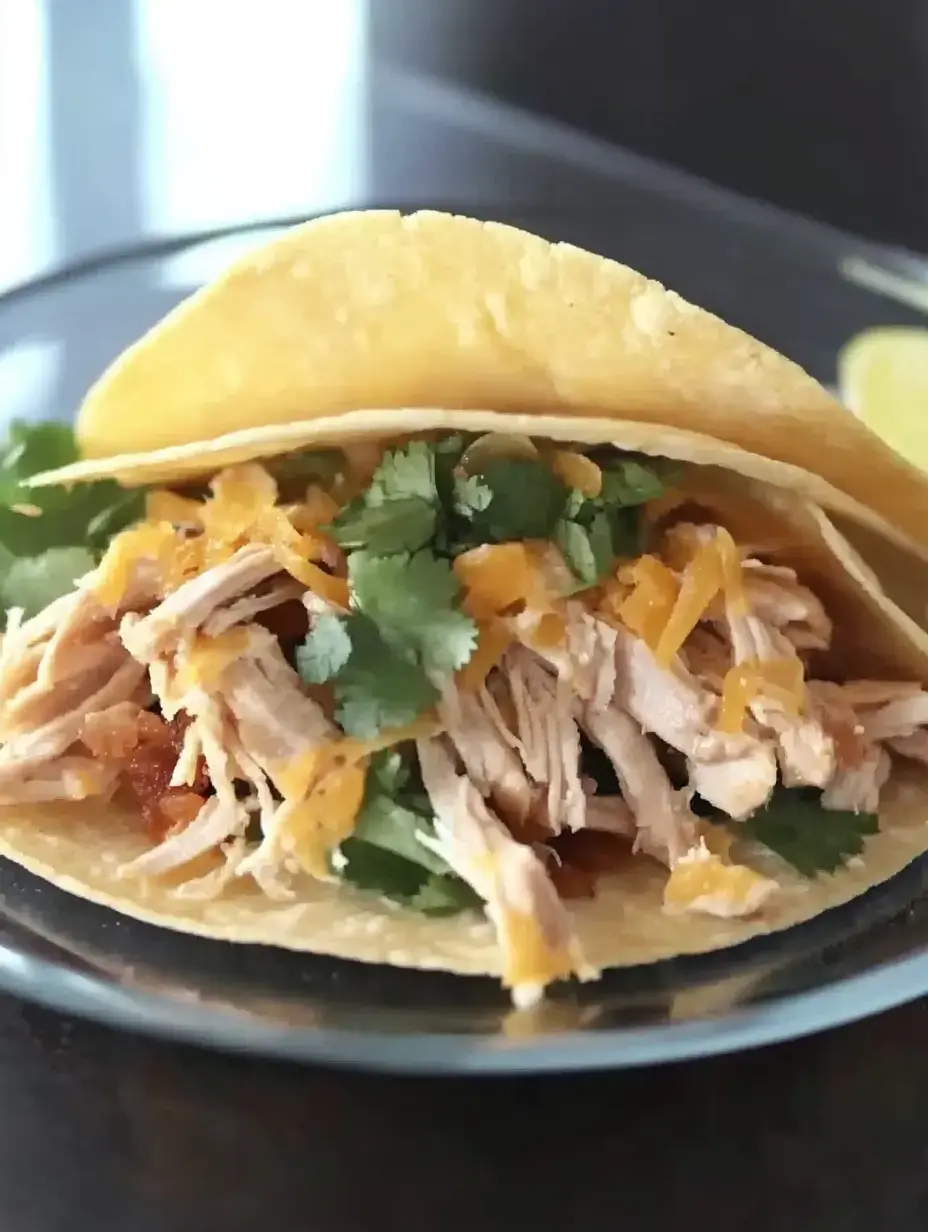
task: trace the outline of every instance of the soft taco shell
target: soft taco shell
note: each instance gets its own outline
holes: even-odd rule
[[[233,265],[224,276],[183,303],[116,361],[91,390],[79,414],[78,433],[83,452],[91,459],[188,445],[231,432],[311,421],[362,408],[441,407],[495,410],[540,418],[551,415],[637,421],[702,433],[764,458],[799,468],[874,511],[917,543],[928,546],[928,478],[883,444],[796,364],[629,268],[565,244],[555,244],[505,225],[432,212],[373,211],[338,214],[295,228]]]
[[[121,807],[84,804],[0,810],[0,853],[61,888],[130,916],[183,932],[242,943],[250,942],[392,965],[447,970],[464,974],[498,974],[498,955],[490,926],[476,914],[440,919],[422,917],[364,896],[350,887],[305,880],[294,902],[271,902],[250,882],[235,883],[214,901],[191,900],[164,883],[119,880],[116,869],[145,850],[148,842],[136,816]],[[833,875],[805,880],[768,853],[753,849],[743,854],[758,867],[775,873],[783,890],[756,919],[728,921],[693,915],[670,916],[661,909],[666,871],[643,857],[630,858],[627,865],[602,884],[595,900],[574,905],[579,933],[589,961],[603,967],[625,966],[722,948],[802,922],[888,879],[928,849],[928,774],[897,772],[884,795],[880,833],[868,839],[865,854]],[[778,546],[781,561],[795,565],[837,619],[835,644],[825,666],[850,675],[883,675],[928,683],[928,638],[889,602],[868,570],[817,509],[778,489],[765,488],[719,467],[688,467],[681,485],[686,501],[724,520],[742,543],[756,537]]]

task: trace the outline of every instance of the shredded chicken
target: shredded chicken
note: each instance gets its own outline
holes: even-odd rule
[[[832,623],[821,602],[809,588],[799,583],[795,571],[783,566],[774,566],[749,559],[743,562],[745,592],[751,610],[764,623],[780,631],[798,651],[825,649],[830,645],[832,636]]]
[[[888,754],[881,746],[874,745],[869,747],[861,760],[855,764],[840,764],[822,795],[822,804],[829,809],[874,813],[878,811],[880,793],[888,778],[891,768],[891,762]]]
[[[221,684],[222,695],[235,721],[242,743],[254,760],[273,777],[273,769],[317,748],[337,734],[337,730],[327,718],[318,704],[306,695],[299,677],[287,662],[275,640],[269,636],[255,638],[253,652],[229,664],[223,672]]]
[[[831,779],[836,767],[836,755],[834,741],[814,714],[796,715],[790,713],[779,703],[769,697],[759,696],[750,703],[749,709],[757,723],[776,737],[778,758],[785,786],[812,786],[823,788]],[[795,648],[785,635],[768,626],[756,614],[735,612],[729,604],[726,610],[726,623],[732,646],[734,662],[739,665],[752,660],[769,661],[795,658]]]
[[[580,779],[580,736],[574,713],[573,695],[563,681],[552,677],[535,655],[520,646],[508,649],[500,666],[500,672],[507,682],[515,714],[517,744],[524,766],[534,783],[546,789],[546,815],[549,828],[556,834],[564,827],[577,831],[585,826],[586,798]]]
[[[696,842],[695,821],[680,794],[674,790],[650,742],[636,721],[616,707],[601,711],[588,704],[582,710],[583,726],[590,736],[606,753],[615,770],[625,800],[633,813],[637,829],[636,846],[672,867]]]
[[[676,663],[668,671],[660,667],[645,642],[627,631],[619,629],[616,640],[617,672],[616,705],[633,717],[641,727],[688,757],[691,786],[705,799],[735,819],[745,818],[765,802],[776,783],[777,767],[773,746],[748,734],[731,737],[716,730],[714,724],[719,700]]]
[[[459,775],[445,744],[440,738],[417,741],[422,780],[435,812],[435,848],[455,872],[470,884],[487,904],[487,913],[496,928],[503,955],[505,985],[511,988],[516,1005],[525,1008],[537,1002],[550,981],[576,972],[585,978],[593,974],[586,966],[573,933],[571,920],[542,863],[531,847],[518,843],[488,807],[466,775]]]
[[[517,827],[525,823],[532,809],[535,793],[517,752],[512,737],[503,734],[505,727],[492,700],[486,693],[464,694],[451,683],[444,690],[438,710],[439,716],[470,778],[484,798],[491,799],[497,809]]]
[[[231,558],[182,584],[147,615],[140,619],[123,618],[120,630],[123,642],[136,660],[147,664],[176,647],[183,638],[189,637],[221,608],[251,591],[262,582],[280,572],[280,567],[271,548],[263,545],[249,545],[239,549]]]
[[[190,862],[195,859],[210,852],[226,841],[243,833],[248,821],[248,812],[244,805],[236,800],[233,793],[231,800],[218,794],[207,801],[191,823],[146,852],[120,867],[119,876],[129,878],[158,876]]]
[[[51,762],[39,765],[24,777],[5,782],[0,789],[0,806],[58,801],[78,801],[93,797],[108,797],[116,787],[120,768],[103,764],[91,757],[79,755],[65,755]]]
[[[87,714],[136,697],[145,677],[145,669],[130,659],[122,663],[102,686],[76,703],[69,697],[67,710],[36,727],[24,729],[9,737],[0,748],[0,783],[5,787],[21,776],[30,774],[37,766],[61,756],[78,740]]]
[[[579,698],[602,710],[611,702],[616,686],[616,670],[615,655],[616,633],[609,625],[591,615],[577,601],[566,604],[566,637],[561,645],[538,645],[533,637],[538,614],[528,611],[510,619],[509,624],[515,636],[527,647],[543,658]]]
[[[210,637],[218,636],[239,624],[248,624],[258,615],[271,610],[288,602],[301,599],[304,592],[302,586],[296,582],[284,582],[271,587],[264,592],[246,595],[215,611],[203,624],[203,633]]]
[[[636,837],[637,827],[634,815],[625,799],[621,796],[604,796],[590,795],[587,800],[585,823],[588,829],[617,835],[632,840]]]

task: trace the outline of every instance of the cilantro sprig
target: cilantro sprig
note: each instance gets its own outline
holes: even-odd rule
[[[434,836],[434,825],[430,807],[413,774],[411,757],[400,747],[375,754],[369,768],[364,802],[352,835],[340,845],[341,877],[359,887],[428,915],[452,914],[480,904],[475,892],[452,872],[444,860],[421,839]]]
[[[18,605],[30,616],[70,589],[75,580],[93,568],[113,535],[142,516],[144,505],[144,491],[123,489],[116,482],[107,480],[73,486],[32,488],[24,485],[29,476],[77,461],[78,451],[72,429],[68,425],[49,422],[31,424],[16,421],[10,426],[7,441],[0,454],[0,604],[4,610]]]
[[[544,457],[487,458],[474,474],[461,466],[469,441],[458,433],[434,441],[415,441],[385,454],[366,491],[347,504],[325,530],[347,552],[352,611],[316,621],[297,657],[298,666],[306,681],[334,684],[339,720],[352,735],[370,737],[387,726],[408,722],[438,702],[441,681],[467,663],[476,645],[476,623],[461,610],[459,589],[451,563],[456,556],[474,546],[535,539],[551,540],[559,546],[581,589],[594,585],[611,571],[617,556],[636,555],[641,549],[639,507],[664,490],[656,465],[612,453],[604,458],[602,492],[592,500],[571,489],[555,474]]]
[[[735,833],[761,843],[805,876],[813,877],[820,873],[832,873],[863,851],[866,837],[879,832],[878,815],[823,808],[821,793],[813,788],[789,788],[778,785],[764,806],[743,822],[733,822],[708,808],[700,807],[699,812],[706,811],[712,820],[723,822]]]

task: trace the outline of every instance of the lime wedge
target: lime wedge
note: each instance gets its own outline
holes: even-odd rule
[[[885,327],[864,332],[851,339],[838,355],[838,381],[841,399],[865,424],[900,454],[928,472],[928,329],[893,327]]]

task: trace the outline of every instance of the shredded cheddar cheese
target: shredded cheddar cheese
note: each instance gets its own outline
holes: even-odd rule
[[[504,952],[503,986],[510,989],[542,988],[554,980],[568,977],[573,973],[574,965],[571,955],[564,946],[552,947],[546,939],[540,922],[530,915],[512,908],[504,908],[499,911],[499,920]]]
[[[130,586],[134,567],[140,559],[150,559],[161,567],[170,560],[180,541],[172,525],[168,522],[155,523],[143,523],[122,532],[112,540],[96,572],[93,588],[101,605],[115,610]]]
[[[710,540],[700,541],[694,537],[687,542],[687,527],[679,527],[675,539],[676,551],[688,549],[692,553],[685,566],[675,603],[655,648],[655,657],[660,666],[668,668],[718,594],[724,593],[727,601],[740,611],[746,610],[740,554],[729,532],[720,526]]]
[[[788,714],[796,716],[801,715],[805,693],[803,663],[797,657],[769,660],[751,659],[731,668],[725,675],[718,725],[721,731],[733,734],[742,732],[745,713],[753,700],[762,699],[779,706]]]
[[[657,647],[674,609],[679,591],[679,585],[673,571],[655,556],[646,555],[619,570],[619,581],[632,586],[632,592],[617,605],[616,613],[624,625],[643,640],[653,651]]]
[[[455,559],[453,567],[455,575],[465,593],[462,606],[475,619],[494,617],[521,602],[528,603],[531,597],[547,594],[538,553],[527,541],[480,546],[463,553]]]
[[[365,796],[366,768],[359,764],[345,764],[329,771],[316,783],[305,798],[282,807],[287,807],[286,846],[302,869],[316,877],[326,877],[329,873],[327,858],[329,852],[352,833]]]
[[[594,499],[601,494],[603,479],[601,469],[592,459],[578,452],[566,450],[555,450],[550,457],[551,470],[568,487],[576,490],[589,499]]]
[[[750,914],[759,909],[776,889],[776,883],[743,865],[726,864],[703,844],[678,861],[672,870],[664,889],[664,908],[670,912],[701,911],[724,917],[736,917]]]
[[[497,618],[490,618],[479,622],[477,646],[467,664],[456,673],[455,679],[458,689],[464,693],[474,693],[483,685],[489,673],[499,662],[506,650],[513,641],[513,637],[505,622]]]

